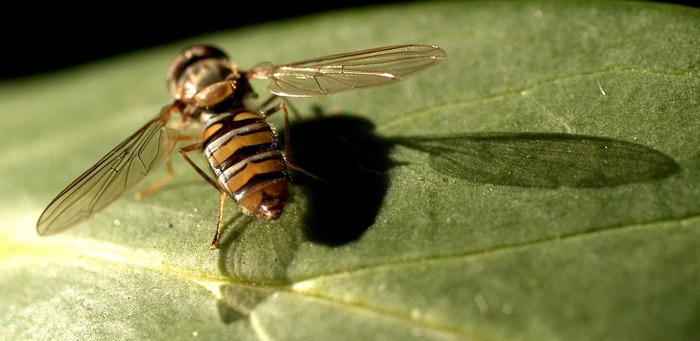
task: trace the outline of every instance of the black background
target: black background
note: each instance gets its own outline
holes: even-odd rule
[[[0,21],[0,36],[2,40],[0,55],[0,80],[50,71],[143,48],[176,41],[205,33],[332,10],[397,1],[327,1],[323,3],[306,4],[295,1],[230,1],[220,4],[201,1],[169,5],[161,4],[117,2],[103,2],[88,4],[42,4],[19,1],[4,7]],[[681,1],[672,1],[676,3],[685,3]]]
[[[304,4],[297,1],[248,0],[244,1],[230,1],[220,4],[199,0],[177,5],[154,4],[145,2],[138,3],[118,2],[94,2],[90,4],[52,4],[46,5],[19,1],[15,10],[6,5],[0,15],[0,35],[2,39],[0,54],[0,79],[25,76],[63,68],[122,53],[176,41],[210,32],[327,11],[373,4],[390,3],[396,1],[329,1],[319,4]]]

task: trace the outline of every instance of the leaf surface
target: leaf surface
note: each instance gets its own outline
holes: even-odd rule
[[[700,10],[685,7],[643,2],[438,2],[394,5],[328,13],[212,35],[51,74],[0,83],[2,151],[0,213],[0,334],[6,339],[186,339],[358,339],[621,340],[660,339],[691,340],[700,335],[699,245],[700,241],[700,95]],[[438,45],[447,51],[446,61],[397,84],[327,96],[291,100],[298,115],[287,132],[281,114],[269,118],[282,137],[289,133],[292,160],[322,181],[294,171],[292,196],[280,221],[267,222],[241,215],[231,200],[226,207],[226,226],[220,250],[208,251],[218,212],[218,193],[174,152],[175,179],[154,195],[135,201],[134,194],[166,174],[163,168],[102,212],[71,230],[49,237],[36,236],[35,221],[54,195],[152,117],[170,100],[164,84],[165,69],[182,47],[203,42],[219,45],[245,70],[261,62],[284,63],[378,46],[413,43]],[[266,82],[252,84],[265,99]]]

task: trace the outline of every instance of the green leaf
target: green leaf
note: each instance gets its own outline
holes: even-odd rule
[[[541,339],[690,340],[700,336],[700,243],[700,114],[700,43],[700,11],[688,7],[640,2],[432,2],[373,7],[317,15],[201,37],[55,73],[0,83],[2,126],[0,221],[0,335],[5,339],[322,339]],[[206,42],[220,45],[244,70],[264,61],[282,63],[378,46],[409,43],[434,44],[447,50],[444,62],[397,84],[325,97],[290,100],[298,115],[286,133],[282,115],[271,116],[270,123],[290,139],[293,162],[318,178],[294,171],[291,198],[281,219],[269,222],[242,215],[230,199],[225,209],[225,229],[219,251],[207,250],[217,222],[219,195],[176,152],[173,157],[176,178],[152,196],[137,201],[133,195],[166,175],[163,168],[90,220],[56,236],[37,237],[36,218],[59,191],[152,117],[170,100],[163,77],[172,58],[189,44]],[[256,81],[253,85],[264,100],[266,82]]]

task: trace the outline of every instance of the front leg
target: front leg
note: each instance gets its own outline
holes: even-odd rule
[[[217,226],[214,237],[210,245],[210,249],[218,249],[219,239],[223,224],[223,220],[225,201],[227,197],[227,192],[213,179],[192,160],[187,154],[192,151],[199,150],[201,147],[201,143],[197,143],[181,148],[180,153],[191,166],[206,180],[220,192],[220,205]]]

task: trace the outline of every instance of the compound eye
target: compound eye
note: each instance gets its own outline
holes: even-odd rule
[[[201,60],[210,58],[217,59],[228,59],[228,57],[222,50],[210,45],[196,45],[185,50],[172,61],[167,72],[167,79],[169,90],[173,96],[177,96],[178,91],[178,87],[177,85],[185,70],[189,66]]]

